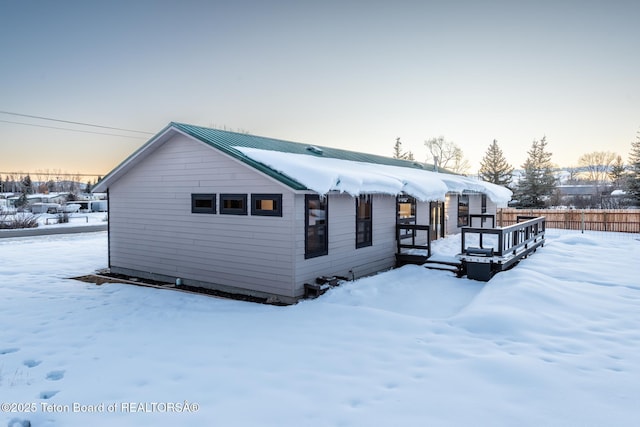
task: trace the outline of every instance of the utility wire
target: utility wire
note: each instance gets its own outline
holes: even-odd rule
[[[96,174],[82,173],[58,173],[47,171],[25,172],[8,172],[0,171],[0,175],[3,174],[7,176],[18,176],[22,177],[26,176],[30,176],[62,177],[74,177],[78,176],[87,177],[99,177],[107,175],[103,173]]]
[[[146,137],[115,134],[100,132],[89,131],[76,129],[67,128],[51,126],[42,125],[27,123],[19,122],[4,120],[0,120],[0,122],[5,123],[17,124],[21,125],[37,127],[54,129],[85,133],[113,136],[127,138],[142,139],[146,139]],[[137,132],[142,132],[140,131],[134,131]],[[112,129],[117,129],[116,127]]]
[[[5,111],[0,110],[0,114],[3,114],[16,116],[46,120],[65,123],[94,127],[106,129],[118,130],[123,131],[130,132],[148,134],[152,136],[153,132],[150,132],[135,130],[113,127],[86,123],[52,118],[25,114]],[[23,122],[18,124],[24,124]],[[71,130],[70,128],[65,130]]]

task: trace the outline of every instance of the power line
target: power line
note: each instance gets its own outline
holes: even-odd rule
[[[92,124],[81,122],[72,121],[60,119],[46,117],[12,112],[4,111],[0,110],[0,114],[4,114],[9,115],[25,117],[52,121],[66,123],[79,125],[93,127],[130,132],[148,134],[152,135],[154,132],[150,132],[135,130],[120,128],[108,126]],[[69,128],[65,130],[70,130]]]
[[[75,177],[79,176],[86,177],[101,177],[106,175],[103,173],[98,174],[76,173],[58,173],[45,171],[35,172],[6,172],[0,171],[0,175],[11,176],[18,176],[23,177],[28,175],[31,176],[42,176],[53,177],[51,176],[60,177]]]
[[[45,128],[61,130],[84,133],[103,135],[121,137],[125,138],[142,139],[146,139],[146,137],[124,135],[90,131],[75,129],[59,127],[42,125],[28,123],[11,121],[5,120],[0,120],[0,122],[5,123],[17,124],[22,125],[28,126]]]

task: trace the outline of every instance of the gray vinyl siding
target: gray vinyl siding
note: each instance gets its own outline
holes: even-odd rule
[[[447,200],[445,204],[445,211],[447,220],[446,225],[447,234],[455,234],[461,232],[461,228],[457,226],[458,204],[458,194],[451,194],[447,196]],[[469,214],[482,214],[482,194],[469,194]],[[487,197],[487,210],[485,214],[496,215],[497,209],[497,204]],[[471,226],[478,227],[480,226],[480,220],[474,220]],[[486,223],[485,227],[489,227],[491,223]]]
[[[372,196],[372,220],[373,226],[372,245],[356,249],[355,216],[355,198],[346,194],[328,194],[328,216],[329,220],[328,247],[328,254],[310,259],[305,259],[305,204],[304,195],[296,196],[296,211],[295,228],[300,231],[295,234],[296,268],[295,272],[297,292],[301,295],[304,291],[304,283],[314,283],[317,277],[334,275],[357,278],[394,267],[395,261],[396,244],[395,237],[396,209],[396,200],[394,196],[376,195]]]
[[[429,221],[430,211],[430,202],[424,202],[416,201],[416,225],[430,225]],[[416,233],[416,245],[425,245],[428,243],[429,235],[427,231],[417,230]],[[408,240],[406,243],[410,243]],[[395,242],[395,236],[394,239]]]
[[[208,283],[294,297],[294,267],[293,230],[294,193],[287,187],[231,158],[187,137],[176,136],[158,148],[110,186],[110,246],[111,266],[113,270],[135,271],[173,278],[182,278],[187,285],[189,281]],[[282,193],[283,217],[220,215],[220,193],[242,193],[248,195],[248,204],[252,193]],[[216,214],[191,214],[191,193],[216,193],[218,201]]]
[[[470,214],[482,214],[482,194],[470,194],[469,197],[469,210]],[[490,215],[496,215],[497,210],[497,206],[491,199],[487,197],[486,202],[486,210],[485,214]],[[470,221],[470,226],[475,227],[491,227],[491,222],[487,219],[483,225],[480,219],[475,219],[472,221]]]
[[[460,229],[457,225],[458,207],[458,194],[447,194],[445,205],[445,222],[446,234],[448,235],[460,233]]]

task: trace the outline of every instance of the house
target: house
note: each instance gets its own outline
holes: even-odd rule
[[[326,147],[322,147],[177,123],[171,123],[105,177],[93,190],[108,192],[109,238],[109,269],[114,273],[256,296],[291,303],[303,296],[305,285],[323,276],[359,277],[394,267],[397,248],[396,224],[429,224],[432,235],[417,236],[422,242],[459,231],[461,226],[469,225],[470,213],[495,213],[497,206],[505,206],[512,194],[508,189],[462,176],[431,171],[432,167],[414,162]]]

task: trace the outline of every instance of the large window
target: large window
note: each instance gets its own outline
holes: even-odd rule
[[[317,195],[305,195],[305,202],[306,206],[305,213],[305,226],[306,230],[305,239],[305,258],[311,258],[328,254],[328,212],[327,199],[323,200]]]
[[[251,215],[260,216],[282,216],[282,194],[251,194]]]
[[[220,214],[237,215],[247,215],[247,194],[220,194]]]
[[[216,214],[216,194],[191,194],[191,209],[192,213]]]
[[[458,195],[458,216],[457,227],[469,226],[469,195]]]
[[[361,195],[356,198],[356,248],[364,247],[372,245],[372,199],[371,195]]]

